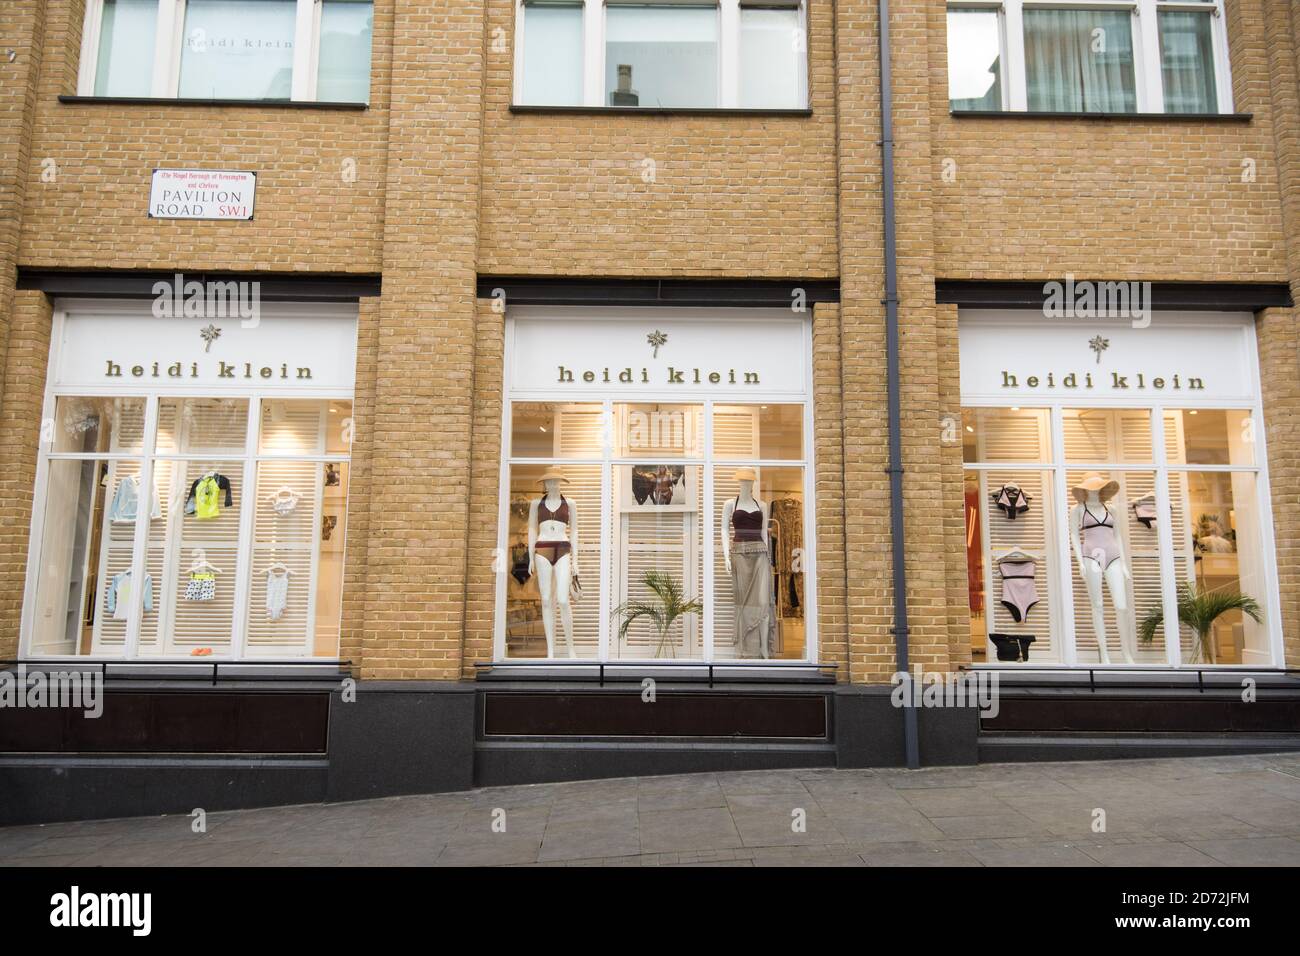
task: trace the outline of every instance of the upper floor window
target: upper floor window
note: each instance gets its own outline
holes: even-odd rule
[[[1065,3],[1046,0],[950,0],[948,11],[949,98],[952,111],[1012,111],[1082,113],[1226,113],[1232,111],[1222,0],[1073,0]]]
[[[78,93],[95,96],[274,101],[368,102],[374,0],[92,0],[87,5]]]
[[[713,108],[800,109],[807,105],[806,39],[803,4],[797,0],[712,0],[520,0],[517,13],[515,102],[524,105],[690,109]]]

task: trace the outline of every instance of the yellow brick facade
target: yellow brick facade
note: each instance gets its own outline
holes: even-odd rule
[[[52,305],[41,292],[14,289],[20,270],[133,270],[382,275],[382,295],[361,301],[342,652],[369,679],[462,679],[492,655],[505,314],[475,294],[478,275],[840,281],[840,302],[812,310],[820,658],[855,683],[883,682],[894,669],[889,524],[880,135],[879,25],[876,0],[809,0],[810,115],[647,115],[511,111],[514,55],[497,41],[514,33],[511,0],[376,0],[368,109],[60,102],[75,90],[84,6],[81,0],[10,0],[5,15],[16,56],[0,64],[0,445],[0,659],[15,655]],[[948,110],[943,0],[894,0],[892,14],[907,554],[912,660],[934,670],[970,662],[960,446],[941,437],[960,409],[954,306],[935,304],[936,279],[1043,280],[1060,277],[1300,285],[1300,13],[1284,0],[1227,0],[1237,117],[1208,120],[953,117]],[[1300,663],[1300,389],[1300,334],[1294,309],[1270,309],[1257,320],[1288,664]],[[257,169],[257,218],[249,222],[164,221],[143,215],[154,167]]]

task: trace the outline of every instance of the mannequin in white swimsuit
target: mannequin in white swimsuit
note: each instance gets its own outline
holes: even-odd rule
[[[1131,574],[1122,537],[1118,532],[1115,515],[1105,503],[1118,492],[1118,483],[1092,472],[1071,490],[1078,504],[1070,511],[1069,524],[1072,546],[1089,599],[1094,633],[1097,638],[1101,664],[1111,663],[1106,637],[1103,601],[1103,584],[1111,596],[1124,664],[1134,664],[1132,651],[1136,646],[1136,616],[1130,601]]]

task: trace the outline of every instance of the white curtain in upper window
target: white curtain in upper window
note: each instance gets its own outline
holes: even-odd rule
[[[1193,11],[1161,11],[1158,17],[1161,49],[1164,108],[1166,113],[1218,113],[1218,106],[1213,47],[1212,14]]]
[[[158,0],[104,0],[95,71],[94,96],[146,97],[150,95],[153,68]]]
[[[1029,111],[1126,113],[1137,111],[1131,12],[1098,9],[1034,10],[1024,11],[1024,47]]]
[[[369,101],[371,46],[373,24],[373,0],[323,0],[321,12],[316,101],[362,103]]]
[[[291,94],[296,8],[296,0],[187,0],[181,56],[179,96],[183,98],[260,99],[289,99]]]

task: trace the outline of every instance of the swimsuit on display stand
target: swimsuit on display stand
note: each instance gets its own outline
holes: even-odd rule
[[[1081,538],[1081,547],[1084,557],[1094,559],[1104,570],[1121,557],[1120,543],[1116,534],[1112,515],[1108,509],[1104,509],[1105,513],[1103,518],[1099,519],[1092,513],[1086,504],[1083,504],[1084,512],[1080,522]]]
[[[1035,581],[1036,567],[1035,562],[1027,560],[1003,560],[998,563],[1002,584],[1002,593],[1001,602],[1016,623],[1024,623],[1031,608],[1039,602]]]

